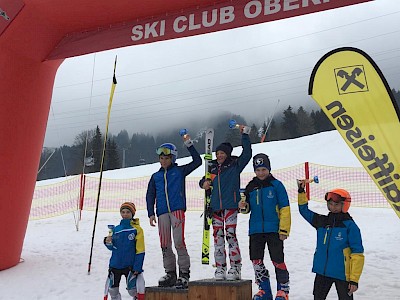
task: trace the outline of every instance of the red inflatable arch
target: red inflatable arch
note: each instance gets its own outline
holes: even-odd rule
[[[0,270],[10,268],[19,262],[26,230],[45,133],[55,75],[64,58],[115,48],[189,36],[254,24],[369,1],[361,0],[320,1],[316,0],[305,1],[269,0],[252,1],[246,0],[154,0],[148,1],[136,0],[0,0],[0,96],[1,102],[0,135],[1,146],[0,159],[0,225],[1,229],[0,250]]]

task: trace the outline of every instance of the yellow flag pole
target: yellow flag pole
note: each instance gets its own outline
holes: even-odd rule
[[[91,243],[90,256],[88,266],[88,274],[90,274],[92,257],[93,252],[93,248],[97,219],[99,204],[101,189],[102,178],[103,172],[103,168],[105,157],[106,145],[108,133],[109,123],[112,104],[114,94],[117,82],[115,72],[116,72],[117,56],[115,58],[113,76],[113,82],[111,88],[110,96],[109,100],[107,117],[106,124],[106,129],[104,138],[102,155],[100,169],[100,175],[98,189],[96,204],[95,216],[93,229]]]

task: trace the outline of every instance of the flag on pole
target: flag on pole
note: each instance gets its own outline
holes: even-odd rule
[[[309,86],[309,93],[320,106],[350,148],[356,156],[396,213],[400,218],[400,140],[399,136],[400,128],[400,111],[388,84],[375,62],[364,51],[354,48],[346,47],[334,50],[323,56],[316,65],[311,75]],[[325,145],[330,148],[335,145]]]
[[[103,172],[103,168],[105,156],[107,138],[108,134],[109,122],[110,117],[113,98],[117,82],[115,73],[116,71],[117,57],[115,57],[114,67],[113,74],[113,79],[109,100],[107,118],[106,123],[106,127],[104,139],[102,155],[100,169],[100,173],[98,189],[95,214],[94,223],[92,234],[91,246],[90,255],[88,266],[88,274],[90,274],[92,257],[93,252],[93,248],[95,233],[96,226],[97,222],[97,218],[99,206],[100,197],[102,180]]]

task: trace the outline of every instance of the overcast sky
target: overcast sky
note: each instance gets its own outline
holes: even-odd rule
[[[279,99],[278,111],[285,109],[290,105],[296,109],[301,105],[309,109],[318,109],[314,101],[308,94],[308,84],[311,71],[319,59],[330,50],[345,46],[357,47],[371,56],[378,65],[392,88],[400,90],[400,0],[377,0],[370,2],[292,18],[203,35],[111,50],[64,60],[57,72],[44,146],[51,147],[73,144],[75,136],[98,125],[104,133],[115,56],[118,55],[117,72],[117,84],[112,107],[109,129],[110,133],[117,134],[125,128],[130,135],[136,132],[156,134],[170,126],[190,129],[193,122],[206,126],[207,115],[226,111],[244,116],[248,123],[261,123],[263,119],[270,117]]]

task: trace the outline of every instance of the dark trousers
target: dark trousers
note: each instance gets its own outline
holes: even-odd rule
[[[127,279],[131,268],[128,267],[123,269],[110,268],[109,271],[109,276],[111,280],[111,286],[112,288],[117,287],[119,287],[122,275],[124,275]]]
[[[283,241],[279,239],[279,234],[274,232],[275,233],[259,233],[250,235],[250,240],[249,247],[250,257],[251,261],[259,259],[263,260],[264,256],[265,248],[266,243],[268,248],[271,261],[272,261],[275,267],[276,278],[278,283],[287,283],[289,280],[289,275],[288,271],[284,262],[284,246]]]
[[[349,282],[325,276],[318,274],[317,273],[315,278],[314,285],[313,293],[314,297],[314,300],[325,300],[330,290],[333,283],[334,283],[337,291],[338,297],[339,300],[353,300],[353,295],[349,296],[348,294],[348,290]]]

